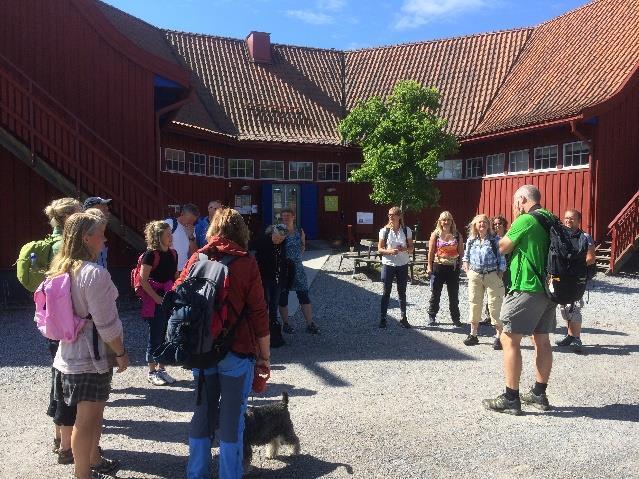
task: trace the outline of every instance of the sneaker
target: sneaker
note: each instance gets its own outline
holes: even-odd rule
[[[61,449],[59,449],[57,455],[58,453],[58,458],[57,460],[58,464],[72,464],[74,463],[74,459],[72,449],[65,450]]]
[[[460,327],[462,326],[462,322],[458,319],[453,319],[452,322],[455,327]]]
[[[152,384],[158,386],[166,385],[167,384],[165,380],[156,373],[158,372],[152,372],[147,374],[147,381]]]
[[[311,322],[311,323],[307,325],[306,330],[308,333],[313,334],[320,334],[319,328],[317,326],[314,322]]]
[[[521,402],[519,398],[512,400],[507,399],[505,393],[493,399],[484,399],[482,403],[485,409],[493,411],[498,412],[514,415],[522,415],[521,406]]]
[[[575,353],[579,354],[583,352],[583,346],[582,342],[580,338],[573,338],[569,348]]]
[[[436,326],[437,322],[436,321],[436,316],[434,315],[429,315],[428,324],[428,326]]]
[[[401,326],[406,329],[411,329],[411,326],[407,319],[408,318],[402,318],[399,323],[400,323]]]
[[[464,345],[468,346],[472,346],[480,344],[479,343],[478,337],[473,335],[469,334],[465,340],[463,341]]]
[[[500,339],[500,337],[496,337],[493,343],[493,349],[496,350],[502,350],[503,348]]]
[[[288,322],[284,322],[282,328],[283,332],[288,334],[292,334],[294,333],[294,329]]]
[[[540,410],[545,411],[551,409],[546,393],[539,395],[534,394],[532,388],[529,392],[525,392],[520,394],[520,399],[522,403],[530,405]]]
[[[156,375],[160,377],[161,379],[165,381],[166,384],[172,384],[176,382],[176,380],[171,376],[167,373],[165,369],[158,369],[160,370],[156,370]]]
[[[121,465],[120,461],[116,460],[109,459],[102,457],[99,463],[95,465],[91,465],[92,471],[99,474],[112,474],[118,470]]]
[[[569,346],[572,342],[574,338],[570,335],[567,334],[564,338],[555,342],[556,345],[564,347],[565,346]]]
[[[379,326],[379,328],[384,329],[387,327],[387,320],[385,319],[380,319]]]
[[[91,474],[90,479],[113,479],[114,476],[107,474],[101,473],[96,471],[92,471]],[[77,476],[72,476],[75,477]]]

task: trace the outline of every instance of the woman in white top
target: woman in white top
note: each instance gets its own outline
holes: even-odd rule
[[[380,328],[386,328],[387,322],[387,311],[393,281],[396,277],[401,314],[401,326],[405,328],[411,327],[407,320],[406,311],[406,292],[408,277],[408,265],[413,248],[412,231],[404,224],[402,212],[399,207],[391,207],[388,213],[388,224],[379,231],[378,251],[382,256],[382,268],[381,277],[384,287],[381,306]]]
[[[69,217],[65,223],[61,249],[54,258],[47,276],[53,277],[68,273],[71,279],[71,295],[74,313],[81,318],[90,318],[73,343],[61,341],[53,365],[61,377],[61,390],[55,394],[69,406],[77,405],[77,415],[72,434],[71,443],[75,466],[75,477],[79,479],[108,477],[101,473],[113,472],[118,467],[118,463],[102,457],[98,446],[102,427],[103,410],[109,395],[113,367],[117,366],[117,373],[127,369],[129,362],[123,342],[123,332],[116,305],[117,292],[108,271],[94,262],[105,242],[106,217],[87,213],[76,213]]]

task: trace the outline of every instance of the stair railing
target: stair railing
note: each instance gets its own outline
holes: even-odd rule
[[[633,248],[636,242],[639,238],[639,190],[612,221],[608,226],[608,233],[612,240],[611,245],[610,268],[610,272],[614,274],[618,266],[618,262],[629,250]]]
[[[8,59],[0,54],[0,124],[28,147],[34,160],[39,156],[74,183],[78,193],[82,191],[114,199],[114,213],[124,224],[140,232],[145,223],[163,213],[163,206],[172,203],[177,203],[156,180],[150,177],[132,161],[128,159],[59,102]]]

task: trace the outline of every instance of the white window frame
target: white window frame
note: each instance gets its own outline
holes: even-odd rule
[[[436,180],[452,180],[463,179],[463,159],[450,159],[448,160],[439,161],[438,165],[441,169],[437,176]]]
[[[475,157],[471,158],[466,158],[466,179],[472,179],[481,178],[483,174],[484,165],[483,164],[483,157]],[[476,171],[478,166],[479,172],[477,173]],[[476,164],[479,163],[479,165]]]
[[[529,149],[523,149],[521,150],[509,151],[508,174],[521,174],[528,173],[530,169],[530,153]],[[518,165],[519,159],[512,160],[514,155],[522,154],[524,153],[526,154],[527,162],[527,166],[525,169],[517,170],[512,170],[513,160]]]
[[[176,149],[168,148],[164,148],[164,154],[163,165],[162,171],[171,173],[186,174],[186,166],[185,151]],[[168,162],[171,162],[171,168],[168,167]],[[177,165],[178,169],[175,169],[172,167]]]
[[[189,152],[188,173],[189,175],[200,176],[206,176],[207,171],[207,155],[201,153]]]
[[[559,152],[558,145],[546,145],[548,146],[536,147],[534,148],[533,163],[533,170],[538,171],[553,171],[557,169]],[[553,148],[555,149],[554,160],[555,165],[553,166],[543,167],[544,159],[550,163],[551,157],[548,152]],[[543,165],[538,168],[538,162],[539,162]]]
[[[494,176],[503,175],[505,171],[505,163],[506,157],[505,153],[496,153],[498,154],[487,155],[485,159],[485,176],[488,177]],[[496,160],[499,164],[499,168],[498,172],[494,172],[494,164]]]
[[[225,159],[221,157],[210,155],[207,160],[207,176],[220,178],[224,178],[225,163]]]
[[[345,181],[348,181],[349,179],[349,175],[352,170],[360,168],[362,166],[361,163],[348,163],[346,164],[345,175]]]
[[[564,143],[563,148],[562,167],[565,169],[569,169],[573,168],[577,169],[582,168],[588,168],[590,165],[590,148],[587,142],[581,141],[577,141],[579,142]],[[587,161],[585,164],[581,163],[577,165],[572,164],[570,165],[566,165],[567,147],[576,145],[580,145],[584,146],[587,152],[586,157]],[[583,154],[583,149],[579,156],[581,158]],[[572,153],[571,156],[575,156]]]
[[[254,160],[250,159],[238,158],[230,158],[228,164],[229,168],[228,169],[228,177],[235,179],[254,179]],[[233,176],[233,169],[240,171],[239,164],[234,168],[232,166],[232,162],[242,162],[242,170],[244,170],[245,176]],[[246,175],[247,171],[247,165],[250,165],[251,172],[250,176]]]
[[[284,180],[285,178],[284,161],[268,160],[260,160],[260,179],[275,180]],[[273,167],[275,172],[275,176],[264,176],[263,172],[264,170],[264,165],[267,163],[271,163]],[[281,167],[281,176],[277,176],[278,172],[278,166]]]
[[[341,168],[339,163],[318,163],[317,172],[317,182],[339,182],[341,177]],[[327,177],[328,169],[326,169],[330,166],[331,179]],[[321,177],[323,172],[324,178]],[[335,179],[335,173],[337,177]]]
[[[302,181],[313,181],[314,178],[313,173],[313,162],[307,161],[290,161],[289,164],[289,180]],[[310,178],[299,178],[297,175],[297,170],[293,170],[293,165],[301,165],[299,164],[310,165]]]

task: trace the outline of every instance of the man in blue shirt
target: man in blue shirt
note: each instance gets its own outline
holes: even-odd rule
[[[213,218],[216,212],[222,205],[220,200],[214,200],[209,202],[207,210],[208,210],[208,216],[201,217],[198,221],[195,226],[195,233],[196,241],[198,248],[201,248],[207,244],[206,233]]]

